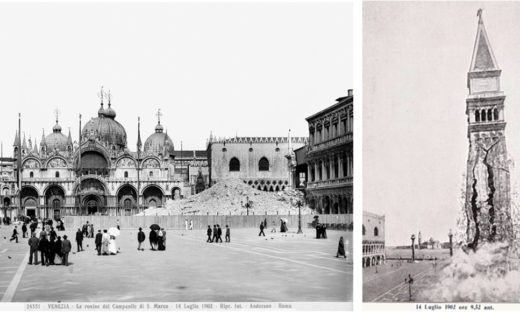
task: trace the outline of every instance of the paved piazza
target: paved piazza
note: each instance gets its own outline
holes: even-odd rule
[[[13,228],[2,225],[0,229],[0,298],[4,301],[24,302],[147,301],[173,302],[178,301],[213,301],[217,302],[238,301],[306,302],[313,301],[350,302],[352,298],[352,259],[335,258],[339,236],[346,238],[350,256],[352,252],[352,232],[328,231],[328,239],[313,239],[314,229],[304,229],[304,235],[273,233],[266,232],[266,237],[258,237],[258,229],[231,229],[231,243],[207,244],[205,231],[167,230],[167,251],[152,251],[147,243],[145,251],[137,251],[136,230],[123,229],[117,240],[121,253],[114,256],[98,256],[94,248],[94,238],[83,240],[84,252],[69,255],[70,266],[54,266],[28,265],[28,238],[20,239],[18,244],[9,241]],[[72,229],[57,234],[66,234],[71,238],[73,251],[77,251]]]
[[[408,285],[405,281],[409,274],[413,277],[414,281],[412,288],[412,301],[424,301],[426,298],[418,298],[419,291],[431,286],[431,281],[436,278],[436,273],[440,271],[446,264],[448,260],[439,261],[435,270],[432,261],[418,261],[414,263],[408,263],[404,260],[400,266],[398,260],[389,260],[385,265],[377,267],[377,273],[375,267],[371,267],[363,269],[363,302],[409,302],[409,292]]]

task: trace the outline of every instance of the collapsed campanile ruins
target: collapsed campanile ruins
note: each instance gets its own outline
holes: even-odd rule
[[[469,150],[467,164],[465,209],[467,220],[467,243],[474,251],[482,242],[509,241],[513,236],[512,223],[510,215],[511,206],[510,199],[510,176],[505,136],[505,130],[504,105],[505,95],[500,89],[500,77],[501,73],[492,50],[482,18],[482,11],[478,10],[478,26],[471,63],[467,79],[469,94],[466,100],[466,110],[468,125]]]

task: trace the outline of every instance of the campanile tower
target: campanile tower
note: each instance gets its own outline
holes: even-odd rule
[[[466,196],[465,205],[467,221],[467,244],[475,250],[481,242],[505,241],[511,239],[513,235],[510,213],[510,177],[505,136],[505,128],[504,107],[505,95],[500,89],[500,79],[501,73],[492,50],[486,31],[482,17],[482,9],[478,9],[478,25],[471,63],[467,78],[467,86],[469,90],[469,94],[466,100],[466,112],[468,123],[468,130],[469,150],[467,164]]]

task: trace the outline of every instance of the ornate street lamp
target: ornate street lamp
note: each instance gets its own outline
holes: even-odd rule
[[[450,257],[454,256],[453,255],[453,247],[452,238],[453,236],[451,228],[449,231],[448,237],[449,235],[449,243],[450,253]]]
[[[415,245],[414,247],[415,236],[413,233],[411,236],[412,246],[411,244],[412,252],[412,262],[416,261],[415,260]]]
[[[298,229],[297,234],[303,234],[301,226],[301,207],[303,204],[301,200],[298,200],[296,204],[297,204],[298,208]]]

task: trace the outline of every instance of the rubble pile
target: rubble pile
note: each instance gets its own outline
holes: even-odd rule
[[[172,215],[187,214],[204,215],[208,214],[213,215],[220,214],[245,215],[247,210],[245,205],[248,199],[251,205],[249,208],[249,214],[278,214],[282,215],[287,214],[298,214],[297,200],[304,202],[303,193],[296,190],[287,190],[276,192],[269,192],[257,190],[246,184],[241,179],[227,179],[219,182],[208,189],[200,193],[181,200],[167,200],[165,207],[148,209],[137,215]],[[301,214],[311,214],[311,209],[306,206],[301,206]]]
[[[440,302],[519,302],[520,294],[520,288],[518,288],[518,280],[520,280],[520,265],[516,248],[511,248],[508,243],[486,243],[475,252],[459,250],[455,253],[449,265],[440,272],[440,276],[433,282],[431,287],[418,294],[418,299],[423,301]]]

